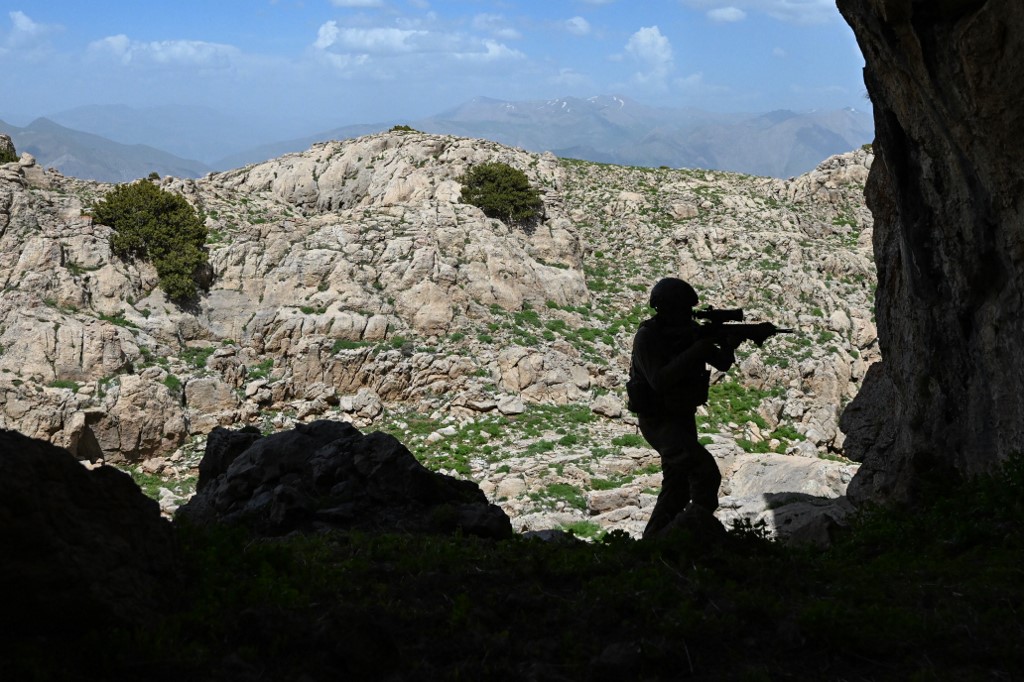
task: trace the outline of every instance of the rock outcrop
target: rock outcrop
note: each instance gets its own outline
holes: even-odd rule
[[[0,429],[0,603],[0,628],[6,643],[18,639],[79,637],[83,632],[113,627],[139,627],[171,606],[178,586],[178,555],[170,523],[161,518],[157,503],[144,495],[128,475],[110,466],[88,470],[66,451],[51,444],[10,431]]]
[[[1019,102],[1024,101],[1024,6],[1013,0],[918,2],[910,0],[838,0],[839,8],[854,30],[866,60],[865,80],[876,120],[875,160],[866,186],[867,200],[875,219],[874,250],[878,273],[876,309],[883,364],[868,375],[863,389],[844,417],[847,455],[864,462],[849,492],[856,499],[902,498],[912,494],[915,481],[927,471],[956,471],[968,475],[989,470],[1011,453],[1024,451],[1024,333],[1021,314],[1024,295],[1024,122]]]
[[[422,466],[394,437],[377,432],[365,436],[349,423],[320,420],[262,438],[251,430],[234,432],[216,428],[208,439],[196,495],[177,511],[176,518],[199,524],[220,523],[241,524],[260,534],[283,535],[293,531],[333,528],[364,529],[410,532],[460,533],[498,539],[512,537],[512,525],[500,507],[490,504],[475,483],[431,472]]]

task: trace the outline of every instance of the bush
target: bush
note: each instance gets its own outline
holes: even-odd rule
[[[10,138],[8,136],[6,140],[0,139],[0,164],[8,163],[18,161],[18,155],[12,141],[9,145],[3,142],[10,142]]]
[[[458,180],[463,184],[461,201],[478,207],[489,217],[501,220],[511,225],[532,226],[543,214],[543,203],[540,192],[531,186],[527,177],[523,172],[501,162],[491,162],[472,167]]]
[[[207,234],[203,216],[181,196],[165,191],[149,181],[143,180],[134,183],[119,185],[108,193],[91,208],[94,220],[115,229],[110,241],[113,252],[123,258],[139,258],[150,262],[156,267],[160,286],[172,300],[186,300],[194,297],[197,291],[196,276],[209,262],[204,246]]]

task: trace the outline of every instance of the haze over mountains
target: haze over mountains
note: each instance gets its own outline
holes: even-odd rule
[[[138,109],[117,105],[93,105],[51,114],[20,128],[0,121],[0,131],[11,135],[18,151],[31,153],[41,164],[59,169],[65,175],[120,183],[153,173],[196,178],[212,170],[226,170],[304,150],[320,140],[353,138],[403,124],[427,132],[486,139],[536,152],[550,151],[558,156],[625,165],[722,170],[784,178],[812,170],[823,158],[859,147],[874,138],[871,113],[849,109],[805,112],[717,113],[698,110],[651,107],[620,96],[598,96],[585,99],[575,98],[514,102],[478,97],[428,118],[351,125],[275,141],[270,123],[254,119],[240,120],[204,107],[166,106]]]

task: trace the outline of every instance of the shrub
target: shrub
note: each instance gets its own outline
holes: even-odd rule
[[[18,161],[18,155],[12,141],[10,144],[0,144],[0,164],[8,163]],[[11,140],[8,136],[7,141]]]
[[[185,300],[195,297],[197,290],[196,277],[209,262],[204,245],[207,235],[204,219],[183,197],[161,189],[151,182],[146,180],[116,186],[91,208],[95,221],[112,227],[111,246],[114,253],[123,258],[139,258],[152,263],[156,268],[159,278],[159,285],[172,300]]]
[[[478,207],[489,217],[501,220],[511,225],[532,226],[541,217],[543,210],[543,203],[540,192],[531,186],[527,177],[523,172],[501,162],[489,162],[470,168],[459,180],[463,185],[461,201]]]

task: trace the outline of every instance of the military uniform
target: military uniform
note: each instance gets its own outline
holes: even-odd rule
[[[705,365],[710,364],[723,372],[728,370],[735,360],[733,347],[701,338],[699,325],[687,318],[669,323],[656,316],[642,324],[634,338],[628,390],[631,410],[637,413],[640,432],[661,457],[663,473],[662,489],[643,536],[650,537],[662,529],[692,502],[712,513],[717,507],[721,475],[714,458],[699,442],[695,420],[696,408],[707,401],[710,374]]]

